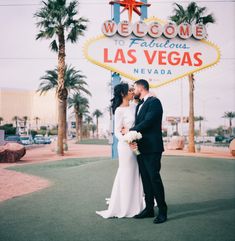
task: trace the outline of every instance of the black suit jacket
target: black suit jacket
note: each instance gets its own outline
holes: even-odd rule
[[[144,154],[145,153],[156,153],[156,152],[160,153],[164,151],[162,136],[162,119],[163,111],[161,103],[159,99],[155,97],[149,97],[143,104],[137,116],[137,108],[136,111],[135,126],[129,130],[134,130],[141,133],[142,135],[142,139],[138,141],[138,147],[140,152]]]

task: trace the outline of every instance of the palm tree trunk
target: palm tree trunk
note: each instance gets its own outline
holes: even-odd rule
[[[79,125],[80,127],[79,121],[79,117],[78,112],[75,108],[75,114],[76,128],[76,135],[77,143],[81,142],[80,141],[80,129]]]
[[[232,118],[229,118],[229,131],[230,135],[234,134],[232,132]]]
[[[80,136],[80,140],[84,139],[83,138],[83,124],[82,119],[83,121],[83,116],[81,115],[79,115],[80,127],[80,131],[81,135]]]
[[[202,128],[201,121],[199,121],[199,135],[202,136]]]
[[[189,139],[188,152],[194,153],[195,151],[194,134],[195,134],[194,117],[194,78],[193,74],[191,74],[188,76],[189,84]]]
[[[98,117],[96,117],[96,124],[97,130],[96,134],[97,132],[96,136],[97,134],[97,140],[99,138],[99,134],[98,121]]]
[[[27,121],[24,121],[24,131],[26,131]]]
[[[67,96],[65,101],[64,99],[64,109],[65,107],[64,112],[64,124],[65,122],[64,127],[64,133],[63,131],[64,135],[63,139],[64,147],[64,151],[68,151],[67,136]],[[67,92],[67,89],[64,90]],[[68,93],[67,94],[68,96]]]
[[[64,33],[63,28],[61,28],[58,35],[59,37],[59,44],[58,65],[58,88],[57,92],[58,100],[58,133],[57,152],[58,154],[63,156],[64,154],[64,145],[63,147],[66,127],[66,118],[67,98],[67,91],[64,85],[64,81],[65,63],[65,46]]]

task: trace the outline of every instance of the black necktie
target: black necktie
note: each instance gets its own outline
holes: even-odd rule
[[[144,101],[144,99],[140,99],[142,100],[139,100],[138,106],[140,106]]]

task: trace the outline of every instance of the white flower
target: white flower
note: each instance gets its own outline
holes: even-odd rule
[[[141,139],[142,138],[142,134],[140,132],[134,131],[129,131],[128,133],[124,135],[124,140],[129,144]],[[136,154],[134,155],[139,155],[141,154],[138,149],[138,147],[134,150],[132,151]]]
[[[135,141],[140,140],[142,138],[142,134],[140,132],[134,131],[130,131],[124,135],[124,139],[127,143],[131,143]]]

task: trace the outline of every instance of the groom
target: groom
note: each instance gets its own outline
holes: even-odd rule
[[[165,200],[164,186],[163,185],[160,174],[162,153],[164,150],[162,136],[162,119],[163,111],[161,103],[159,99],[150,95],[149,90],[149,85],[147,81],[143,79],[135,81],[134,89],[134,93],[140,100],[139,104],[137,105],[135,119],[135,126],[129,130],[140,132],[142,135],[142,139],[138,141],[138,148],[141,154],[137,156],[138,163],[143,185],[145,196],[146,208],[140,213],[134,217],[139,219],[144,218],[150,217],[154,217],[154,197],[157,202],[159,210],[158,214],[153,222],[157,224],[165,222],[167,219],[167,206]],[[131,146],[134,150],[136,147],[136,143]]]

